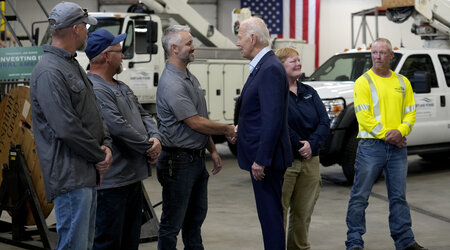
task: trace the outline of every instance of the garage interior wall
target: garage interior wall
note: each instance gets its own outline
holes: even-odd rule
[[[366,9],[372,8],[376,6],[381,6],[381,0],[321,0],[320,25],[319,65],[325,61],[335,53],[351,47],[351,13],[357,12]],[[226,36],[235,42],[235,38],[231,28],[231,13],[234,8],[240,8],[240,0],[219,0],[215,1],[207,0],[190,0],[191,6],[204,16],[207,21],[214,25]],[[422,42],[419,37],[411,33],[410,29],[413,21],[410,17],[405,23],[397,24],[389,21],[385,16],[379,16],[379,36],[389,38],[393,45],[400,47],[401,43],[408,48],[418,48],[422,47]],[[35,0],[10,0],[14,4],[26,26],[30,31],[32,21],[41,21],[46,19]],[[129,6],[111,5],[105,5],[99,6],[98,1],[84,0],[72,0],[92,12],[97,11],[125,11]],[[60,2],[59,0],[40,0],[49,13],[53,6]],[[373,36],[375,36],[375,17],[367,17],[367,21]],[[361,17],[354,17],[354,33],[356,37],[361,20]],[[16,28],[19,35],[23,35],[24,33],[17,23]],[[41,38],[46,26],[43,24],[37,26],[41,28]],[[370,35],[367,33],[367,39],[371,40]],[[361,34],[358,44],[361,45]],[[26,47],[29,43],[24,42]],[[8,8],[6,11],[8,15]]]

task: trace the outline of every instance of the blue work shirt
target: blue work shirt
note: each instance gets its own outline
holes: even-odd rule
[[[303,146],[300,140],[305,140],[309,142],[312,150],[312,156],[317,156],[320,148],[323,144],[328,136],[329,132],[330,122],[328,115],[321,99],[315,90],[310,86],[297,81],[297,96],[291,91],[289,91],[288,121],[290,140],[295,158],[301,159],[298,150]]]
[[[105,153],[101,148],[102,144],[112,149],[110,136],[100,110],[97,106],[92,84],[75,58],[69,51],[51,45],[43,45],[44,55],[32,72],[30,84],[30,95],[33,124],[33,131],[44,182],[47,202],[51,202],[58,195],[80,188],[96,186],[96,169],[95,164],[105,159]]]

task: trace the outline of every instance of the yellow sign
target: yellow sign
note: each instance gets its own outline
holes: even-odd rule
[[[1,6],[0,7],[3,15],[5,15],[5,3],[6,2],[2,1],[0,3]],[[5,23],[3,19],[1,19],[0,22],[0,31],[4,31],[5,29]]]

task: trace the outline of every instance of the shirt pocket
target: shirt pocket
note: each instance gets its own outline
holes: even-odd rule
[[[70,75],[69,78],[67,81],[67,83],[71,91],[78,94],[84,92],[86,88],[86,86],[84,82],[80,79],[74,78],[70,78]]]

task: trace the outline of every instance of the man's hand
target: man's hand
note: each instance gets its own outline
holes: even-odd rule
[[[406,137],[402,137],[402,136],[399,130],[395,129],[393,129],[386,132],[386,134],[385,141],[390,144],[392,144],[400,148],[404,147],[407,145],[406,142]]]
[[[221,171],[222,167],[222,162],[221,158],[218,153],[219,152],[215,151],[211,153],[211,157],[213,162],[213,165],[212,174],[215,175]]]
[[[104,174],[108,171],[110,166],[112,162],[112,153],[110,149],[107,146],[103,145],[102,144],[101,148],[105,153],[105,158],[103,161],[99,162],[95,165],[100,177],[99,182],[98,184],[101,185],[103,178]]]
[[[255,162],[254,162],[251,168],[252,174],[255,180],[260,181],[258,180],[263,180],[265,176],[264,170],[265,168],[265,166],[260,165]]]
[[[300,143],[304,144],[303,145],[298,151],[303,158],[307,160],[311,158],[312,156],[312,151],[309,142],[305,140],[301,140]]]
[[[228,127],[227,132],[225,135],[227,139],[230,143],[235,144],[237,139],[237,137],[238,127],[233,125],[229,125],[229,129]]]
[[[156,163],[158,159],[161,152],[162,148],[160,141],[156,138],[151,138],[150,137],[149,142],[153,144],[146,152],[148,157],[148,161],[151,165],[152,164]]]

